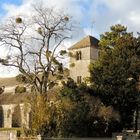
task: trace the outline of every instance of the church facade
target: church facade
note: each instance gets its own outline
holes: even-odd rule
[[[90,76],[89,67],[90,64],[95,62],[98,58],[98,49],[99,51],[98,46],[99,40],[91,36],[87,36],[75,44],[71,47],[69,49],[70,59],[69,66],[70,72],[70,76],[73,80],[79,84],[86,81]]]

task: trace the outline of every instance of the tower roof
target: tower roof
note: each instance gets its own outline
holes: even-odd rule
[[[99,40],[94,37],[90,36],[87,36],[81,40],[69,48],[69,50],[77,49],[82,48],[89,47],[93,47],[98,48],[98,46]]]

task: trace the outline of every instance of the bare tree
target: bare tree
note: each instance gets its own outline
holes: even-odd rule
[[[63,72],[63,65],[64,64],[60,63],[60,60],[66,52],[65,50],[60,50],[60,47],[64,40],[70,38],[70,33],[72,26],[69,16],[66,15],[61,12],[62,13],[60,13],[56,11],[52,8],[51,9],[47,8],[33,8],[35,9],[34,14],[30,20],[25,19],[21,16],[15,18],[13,17],[9,19],[3,24],[1,25],[0,30],[0,39],[1,47],[7,47],[9,50],[9,52],[5,58],[1,58],[0,61],[1,65],[16,67],[30,82],[33,86],[36,91],[41,94],[47,93],[48,87],[55,83],[55,80],[49,80],[49,76],[51,75],[55,75],[59,73],[59,74]]]

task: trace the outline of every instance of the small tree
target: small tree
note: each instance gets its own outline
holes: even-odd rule
[[[50,75],[55,75],[63,73],[63,66],[62,62],[59,62],[60,58],[63,58],[63,56],[67,52],[64,50],[58,49],[64,41],[64,40],[70,38],[69,33],[72,27],[70,19],[67,15],[59,12],[55,9],[40,7],[34,7],[34,15],[28,20],[22,16],[15,18],[11,18],[6,21],[1,25],[0,30],[0,42],[2,47],[7,47],[10,51],[5,58],[0,58],[0,63],[5,66],[9,66],[17,68],[21,74],[23,74],[34,87],[37,93],[43,94],[47,92],[49,86],[56,82],[56,79],[51,80],[49,79]]]
[[[50,110],[48,102],[46,102],[45,98],[42,98],[44,97],[39,95],[37,96],[36,96],[32,98],[33,100],[31,102],[31,125],[30,123],[32,135],[44,134],[45,128],[49,127],[48,126],[49,121],[50,117]]]

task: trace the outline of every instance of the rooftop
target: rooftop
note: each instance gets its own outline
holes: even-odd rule
[[[98,46],[99,40],[92,36],[87,36],[81,40],[69,48],[69,50],[77,49],[81,48],[90,47],[88,46],[98,48]]]

